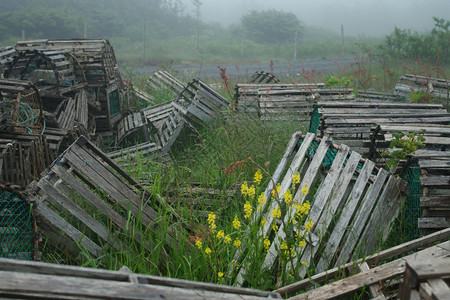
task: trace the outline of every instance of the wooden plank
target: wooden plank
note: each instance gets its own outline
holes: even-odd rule
[[[319,262],[316,267],[316,274],[325,271],[329,264],[328,260],[332,260],[336,251],[344,236],[344,234],[363,194],[364,189],[368,182],[372,171],[376,165],[372,161],[366,160],[350,194],[346,204],[342,209],[342,213],[329,238]]]
[[[309,216],[312,220],[314,225],[311,231],[317,235],[322,241],[327,232],[333,216],[343,200],[344,195],[360,160],[361,156],[357,152],[352,152],[344,167],[343,165],[347,156],[346,152],[341,161],[338,160],[339,152],[338,152],[327,176],[324,181],[320,190],[326,190],[326,197],[322,203],[316,206],[316,202],[319,197],[317,196],[314,198],[312,207]],[[307,244],[300,258],[300,255],[294,260],[299,261],[306,261],[310,266],[312,258],[314,258],[319,248],[319,244],[315,245]],[[338,176],[337,180],[331,184],[327,179],[332,173],[332,172]],[[299,276],[303,278],[306,274],[307,270],[307,265],[299,270]],[[331,193],[331,199],[325,202],[330,196]],[[340,148],[346,146],[342,144]],[[335,163],[337,159],[339,163],[335,164]],[[316,195],[320,193],[319,190]]]
[[[397,179],[391,175],[375,207],[372,212],[368,222],[362,235],[359,243],[359,247],[364,247],[365,253],[370,254],[373,249],[375,249],[379,236],[383,242],[387,237],[391,223],[391,218],[395,218],[400,207],[401,202],[399,198],[401,187],[401,179]],[[356,253],[352,256],[356,259]]]
[[[436,258],[445,257],[450,254],[450,241],[448,241],[418,252],[374,268],[369,271],[339,280],[332,283],[307,292],[290,298],[288,298],[293,300],[306,299],[329,299],[339,297],[359,290],[365,286],[378,283],[378,282],[393,278],[402,274],[405,272],[406,263],[418,259]]]
[[[420,206],[423,207],[435,207],[450,208],[450,196],[430,196],[426,197],[421,197],[420,200]]]
[[[44,177],[36,184],[50,197],[47,197],[47,201],[51,202],[53,204],[57,203],[67,210],[78,219],[99,236],[103,241],[107,242],[109,239],[109,233],[107,229],[101,224],[82,209],[77,205],[70,199],[56,188],[48,181]]]
[[[86,236],[77,229],[54,212],[41,202],[37,202],[36,201],[37,205],[36,209],[39,214],[47,220],[53,225],[62,231],[74,241],[79,244],[96,257],[101,256],[102,252],[101,248]]]
[[[421,217],[423,218],[418,218],[418,228],[425,229],[437,229],[446,228],[450,227],[450,220],[446,220],[448,219],[444,217]]]
[[[272,176],[272,180],[270,180],[264,192],[264,195],[266,200],[261,210],[257,210],[253,215],[251,222],[253,225],[261,220],[262,215],[263,217],[263,212],[268,211],[270,212],[276,207],[274,203],[269,201],[272,191],[279,181],[286,168],[287,163],[289,159],[290,159],[297,144],[302,135],[300,131],[294,133],[291,138],[281,159],[274,172]],[[302,144],[296,154],[296,161],[301,161],[305,155],[308,148],[312,141],[315,136],[311,133],[307,133]],[[240,251],[236,251],[234,258],[236,262],[230,264],[229,273],[231,275],[234,271],[236,264],[240,259]],[[245,270],[241,268],[236,278],[236,283],[243,283],[243,275],[245,274]],[[271,229],[265,226],[263,229],[263,233],[267,232]],[[294,170],[289,171],[289,168],[287,172],[293,172]],[[245,246],[246,245],[242,245],[241,248]],[[285,185],[287,184],[285,181]],[[292,181],[292,175],[291,178]]]
[[[433,177],[421,177],[420,180],[422,186],[425,187],[450,187],[450,176],[435,176]]]
[[[387,171],[383,169],[380,169],[374,182],[369,189],[366,194],[362,201],[362,205],[356,214],[356,218],[355,220],[349,229],[349,233],[344,243],[338,258],[335,264],[335,267],[339,266],[347,262],[353,252],[355,246],[362,232],[363,232],[364,226],[369,218],[371,209],[374,206],[388,175]]]

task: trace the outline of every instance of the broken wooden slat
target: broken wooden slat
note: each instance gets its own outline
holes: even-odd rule
[[[418,252],[371,269],[371,270],[345,278],[296,296],[289,298],[294,300],[305,299],[327,299],[339,297],[360,290],[365,286],[378,283],[403,274],[405,273],[406,263],[416,260],[425,259],[433,260],[439,258],[448,256],[450,253],[450,243],[448,241]]]
[[[85,245],[93,256],[98,256],[101,251],[97,239],[105,243],[109,243],[114,247],[120,249],[123,243],[112,236],[113,230],[128,231],[127,220],[131,216],[140,221],[145,226],[150,228],[155,225],[157,214],[155,210],[148,205],[148,193],[104,154],[85,138],[81,137],[73,144],[52,164],[43,177],[35,184],[38,188],[37,201],[41,217],[48,221],[75,242],[81,242],[86,239]],[[63,219],[55,217],[62,211],[66,211],[73,219],[78,220],[77,225],[72,225]],[[96,219],[92,217],[80,202],[87,203],[96,208]],[[139,244],[143,241],[141,232],[134,232],[134,238]],[[150,252],[153,248],[150,241],[144,241],[144,245]],[[97,215],[101,215],[108,220],[107,223],[100,223]],[[172,230],[169,230],[167,239],[171,241]],[[74,192],[77,196],[75,201],[70,197]],[[129,211],[129,215],[124,215],[124,211]],[[91,239],[91,235],[99,237]]]

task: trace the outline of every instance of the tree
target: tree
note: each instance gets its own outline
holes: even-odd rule
[[[250,39],[262,43],[278,43],[290,40],[294,40],[296,32],[301,32],[301,27],[300,22],[294,14],[290,12],[283,12],[272,9],[265,11],[252,11],[241,18],[241,22]]]

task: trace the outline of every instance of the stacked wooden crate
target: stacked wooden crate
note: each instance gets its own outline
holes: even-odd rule
[[[360,102],[348,101],[344,102],[324,101],[320,101],[318,111],[321,117],[319,130],[321,135],[328,135],[332,136],[334,140],[340,143],[344,143],[364,155],[369,155],[370,151],[374,151],[374,146],[378,153],[378,145],[371,146],[371,136],[376,136],[376,140],[381,139],[373,130],[380,124],[400,123],[407,124],[445,124],[450,122],[450,115],[441,104],[418,104],[391,102],[382,101],[380,102]]]
[[[254,214],[252,223],[262,222],[260,234],[272,240],[263,264],[263,269],[272,269],[280,253],[280,246],[286,237],[284,225],[297,211],[286,207],[286,214],[280,217],[285,220],[277,223],[272,212],[284,205],[285,192],[292,186],[293,176],[298,171],[301,179],[291,203],[302,204],[308,196],[309,191],[315,190],[314,196],[310,198],[311,208],[308,217],[312,222],[312,227],[305,237],[306,243],[304,247],[296,245],[296,254],[287,266],[306,265],[299,268],[299,276],[303,279],[308,268],[317,273],[324,271],[330,266],[338,266],[358,257],[358,253],[368,254],[377,249],[377,241],[387,239],[391,225],[396,218],[402,204],[404,184],[402,180],[389,174],[383,169],[378,169],[372,161],[362,159],[360,154],[351,150],[345,145],[337,146],[327,137],[320,139],[311,133],[303,135],[299,132],[292,136],[285,153],[264,193],[266,201],[263,207]],[[241,266],[235,283],[242,285],[245,281],[247,265],[245,257],[240,257],[240,253],[245,253],[245,247],[237,252],[235,257],[236,263],[229,268],[232,273],[237,263]],[[277,199],[271,198],[271,191],[280,182]],[[274,229],[273,225],[279,225]]]
[[[119,233],[126,233],[145,249],[150,252],[154,250],[154,244],[150,241],[143,238],[144,232],[132,231],[129,222],[142,222],[142,226],[148,230],[158,230],[156,207],[150,206],[150,202],[164,205],[156,200],[150,201],[151,195],[107,156],[84,137],[81,137],[54,161],[39,180],[33,186],[35,196],[30,195],[30,201],[34,201],[38,217],[38,223],[40,227],[54,243],[61,241],[70,251],[77,252],[80,244],[92,256],[97,257],[102,254],[102,246],[106,244],[118,250],[125,249],[125,245]],[[168,228],[166,239],[173,246],[173,228]]]
[[[279,82],[278,78],[274,75],[270,73],[261,71],[257,71],[250,78],[248,83],[255,84],[264,84],[275,83],[279,83]]]
[[[450,99],[449,81],[445,79],[435,78],[428,76],[423,76],[408,74],[404,74],[406,75],[401,76],[395,87],[395,92],[400,95],[409,98],[411,93],[421,92],[425,92],[430,94],[434,97],[445,99]]]

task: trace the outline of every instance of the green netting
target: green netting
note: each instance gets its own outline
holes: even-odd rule
[[[119,113],[120,113],[120,106],[118,90],[115,90],[108,94],[109,105],[110,111],[110,115],[113,116]]]
[[[319,129],[321,116],[318,110],[319,108],[319,106],[318,105],[314,105],[313,108],[312,116],[311,116],[309,132],[316,134],[317,134],[317,130]]]
[[[418,227],[418,220],[422,215],[422,210],[420,206],[420,198],[422,195],[422,188],[420,182],[420,178],[421,174],[420,169],[418,163],[410,163],[401,177],[409,183],[409,194],[407,200],[404,220],[402,228],[403,236],[409,241],[420,237],[420,231]]]
[[[25,201],[13,193],[2,188],[0,191],[0,257],[27,260],[32,260],[34,235],[33,230],[33,224],[30,207]]]

